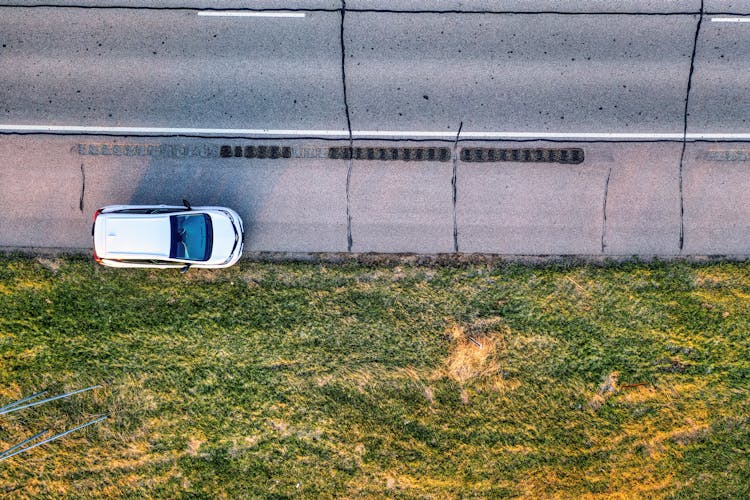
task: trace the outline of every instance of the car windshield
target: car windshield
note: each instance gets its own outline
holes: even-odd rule
[[[186,215],[175,215],[170,217],[171,231],[171,242],[170,257],[177,259],[200,261],[208,260],[211,254],[212,244],[212,225],[210,217],[206,214],[190,214]]]

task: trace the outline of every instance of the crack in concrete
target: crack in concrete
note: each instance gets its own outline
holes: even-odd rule
[[[704,0],[701,0],[700,8],[700,12],[695,32],[688,80],[684,107],[683,136],[679,167],[679,187],[680,209],[679,253],[682,254],[684,246],[684,201],[683,178],[683,170],[687,139],[689,101],[698,40],[704,13]]]
[[[347,96],[346,75],[345,58],[346,54],[344,36],[344,28],[346,9],[346,1],[342,0],[340,12],[341,16],[340,31],[341,59],[341,66],[342,82],[344,105],[347,124],[349,147],[349,161],[346,180],[346,206],[347,228],[347,251],[351,253],[353,244],[352,233],[352,222],[350,196],[351,177],[353,166],[353,139],[351,122]]]
[[[457,132],[453,147],[453,153],[452,188],[453,219],[453,232],[454,252],[459,253],[457,218],[457,171],[458,155],[457,146],[462,128],[463,122],[461,121]]]
[[[79,209],[82,213],[84,209],[84,205],[85,183],[85,175],[84,166],[83,162],[80,166],[81,173],[82,177],[82,185],[81,192],[79,200]]]
[[[607,215],[607,211],[608,189],[611,175],[612,171],[612,167],[610,165],[606,179],[604,188],[603,211],[602,231],[601,240],[601,253],[604,254],[606,247],[606,235]]]

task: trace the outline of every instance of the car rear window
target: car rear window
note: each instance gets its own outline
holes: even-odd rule
[[[186,215],[174,215],[170,217],[171,233],[171,239],[170,258],[198,261],[204,261],[210,258],[212,246],[212,225],[210,217],[206,214],[188,214]]]

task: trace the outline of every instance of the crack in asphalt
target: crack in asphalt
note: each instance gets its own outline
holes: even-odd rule
[[[689,101],[693,75],[694,71],[695,59],[699,35],[703,18],[704,0],[701,0],[701,9],[696,27],[694,38],[685,100],[683,120],[683,138],[679,166],[679,187],[680,209],[679,253],[682,254],[684,246],[684,202],[683,179],[683,170],[687,139]]]
[[[601,240],[601,253],[605,253],[606,245],[606,235],[607,213],[607,209],[608,189],[611,175],[612,171],[612,167],[610,165],[606,179],[604,188],[603,211],[602,231]]]
[[[346,180],[346,206],[347,228],[347,251],[351,253],[353,244],[352,233],[352,223],[350,194],[351,178],[353,166],[353,139],[350,114],[348,104],[346,80],[346,68],[345,61],[346,53],[344,37],[344,28],[346,9],[346,0],[341,0],[340,19],[341,17],[340,28],[341,66],[342,84],[343,92],[344,106],[347,124],[349,147],[349,161]]]
[[[454,252],[459,253],[457,218],[457,172],[458,154],[457,147],[463,124],[461,120],[453,146],[453,159],[452,182],[452,193],[453,215],[453,232]]]
[[[655,12],[622,11],[614,12],[590,11],[538,10],[531,11],[475,9],[406,9],[348,8],[348,12],[367,13],[410,14],[478,14],[515,15],[551,15],[574,16],[609,15],[620,16],[679,16],[700,14],[709,15],[747,15],[746,13],[725,11],[718,11],[704,12],[701,4],[701,11],[677,11]],[[113,4],[109,5],[87,5],[83,4],[63,5],[52,3],[30,5],[18,4],[0,5],[0,8],[48,8],[114,10],[186,11],[211,12],[231,11],[236,12],[315,12],[334,13],[342,10],[337,8],[254,8],[248,7],[230,8],[175,6],[154,6],[144,5],[138,6]]]

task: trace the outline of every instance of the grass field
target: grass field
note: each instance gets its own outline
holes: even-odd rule
[[[674,263],[538,266],[471,264],[453,266],[244,263],[224,271],[154,272],[104,269],[84,258],[35,258],[0,256],[0,405],[46,388],[53,394],[101,383],[102,389],[0,417],[0,450],[48,427],[58,432],[106,412],[110,419],[0,464],[0,497],[98,496],[325,497],[679,497],[750,497],[750,264],[701,264]]]

